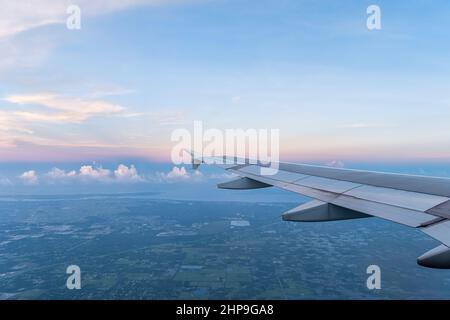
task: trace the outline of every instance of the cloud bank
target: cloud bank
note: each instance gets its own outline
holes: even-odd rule
[[[114,171],[100,167],[95,167],[91,165],[82,165],[79,170],[66,171],[58,168],[54,168],[45,174],[45,176],[49,182],[53,183],[60,182],[91,182],[114,183],[128,183],[145,182],[145,180],[138,172],[134,165],[127,166],[123,164],[119,164],[117,168]]]
[[[45,107],[48,110],[39,112],[35,111],[12,111],[9,113],[3,113],[3,116],[18,120],[33,122],[73,123],[80,123],[94,116],[115,114],[124,110],[124,107],[101,100],[93,100],[71,97],[63,97],[53,94],[39,94],[35,95],[14,95],[5,97],[3,100],[20,106],[27,105],[37,105]]]
[[[209,179],[227,179],[234,176],[227,174],[222,174],[218,175],[214,174],[204,175],[200,171],[196,170],[189,172],[184,166],[180,167],[174,166],[169,172],[162,172],[158,171],[151,174],[145,175],[140,174],[134,165],[119,164],[116,169],[111,170],[100,166],[90,165],[83,165],[77,170],[66,170],[55,167],[45,173],[39,174],[34,170],[29,170],[22,173],[19,177],[20,181],[25,185],[30,186],[35,186],[42,183],[47,184],[56,184],[61,183],[65,184],[74,183],[167,183],[190,182],[200,182]],[[3,178],[0,182],[0,184],[7,185],[13,184],[9,179]]]

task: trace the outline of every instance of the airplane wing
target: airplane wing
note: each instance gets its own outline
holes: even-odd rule
[[[271,175],[264,174],[263,169],[268,167],[247,159],[232,159],[224,157],[199,157],[191,152],[194,168],[198,167],[202,163],[213,164],[239,176],[236,180],[219,184],[218,188],[239,190],[276,187],[310,197],[315,199],[292,209],[282,215],[284,221],[314,222],[353,219],[374,216],[412,227],[417,228],[443,244],[418,257],[418,264],[426,267],[450,269],[450,179],[442,178],[386,173],[287,163],[278,163],[278,169],[275,174]]]

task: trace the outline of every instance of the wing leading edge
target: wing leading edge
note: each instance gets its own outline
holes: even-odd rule
[[[342,220],[362,218],[374,216],[419,229],[443,244],[418,257],[418,264],[426,267],[450,269],[450,179],[386,173],[287,163],[279,163],[277,172],[272,175],[264,175],[262,170],[265,166],[247,159],[241,159],[218,157],[200,157],[191,153],[194,166],[198,167],[200,163],[211,164],[222,168],[238,176],[236,180],[219,184],[218,188],[241,190],[263,188],[272,186],[313,198],[311,202],[305,203],[283,214],[283,220],[289,221],[310,222]]]

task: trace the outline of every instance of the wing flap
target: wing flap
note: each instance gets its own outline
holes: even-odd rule
[[[343,195],[341,195],[332,201],[333,204],[357,211],[405,225],[412,227],[419,227],[432,221],[437,217],[423,212],[382,203],[375,202]]]
[[[449,198],[438,196],[406,191],[387,188],[369,186],[363,185],[365,186],[360,186],[349,191],[345,192],[345,194],[359,199],[363,199],[376,202],[383,203],[395,206],[411,209],[411,210],[426,211],[442,203],[447,202]]]

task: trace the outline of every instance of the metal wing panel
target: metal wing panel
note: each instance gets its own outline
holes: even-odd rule
[[[431,194],[450,198],[450,179],[446,178],[428,177],[411,175],[388,173],[382,173],[367,171],[336,168],[299,164],[279,163],[279,168],[285,171],[320,177],[347,181],[367,185],[396,189],[413,192]]]
[[[284,163],[280,162],[277,166],[281,171],[319,177],[346,181],[354,183],[401,190],[413,192],[430,194],[439,196],[450,197],[450,178],[429,177],[413,175],[390,173],[384,173],[360,170],[347,169],[301,164]],[[247,159],[241,159],[225,158],[226,160],[221,167],[229,168],[233,164],[248,164],[255,163]],[[202,162],[209,164],[214,163],[220,167],[220,161],[223,161],[224,157],[203,157]],[[259,165],[252,165],[255,167],[262,167]]]
[[[391,205],[420,211],[426,211],[442,203],[447,202],[450,198],[432,195],[387,188],[368,186],[361,186],[344,193],[347,195],[357,198]]]
[[[275,180],[277,180],[285,182],[292,182],[309,177],[309,176],[302,174],[295,173],[281,170],[277,170],[279,171],[277,173],[273,175],[268,175],[264,177],[266,177]],[[248,173],[256,175],[260,175],[260,171],[261,167],[256,165],[250,165],[240,169],[241,173],[242,172]]]
[[[271,176],[261,176],[249,173],[243,172],[240,170],[235,170],[231,169],[229,171],[243,177],[247,177],[276,187],[282,188],[282,189],[300,194],[313,198],[324,201],[328,202],[333,199],[337,196],[337,194],[330,192],[325,191],[316,189],[310,187],[306,187],[282,181],[269,178]]]
[[[312,188],[331,192],[340,194],[355,188],[362,185],[340,180],[317,177],[308,177],[308,178],[297,181],[294,184]]]
[[[436,219],[435,216],[418,211],[382,203],[374,202],[362,199],[360,199],[344,195],[341,195],[331,201],[331,203],[346,208],[364,213],[381,218],[402,224],[412,227],[419,227]]]
[[[281,171],[298,174],[352,182],[353,183],[400,190],[446,197],[450,198],[450,178],[442,178],[390,173],[384,173],[360,170],[345,169],[301,164],[284,163],[280,162],[277,166]],[[248,164],[252,163],[249,159],[240,159],[234,160],[226,157],[226,170],[233,162],[236,164]],[[206,163],[214,161],[217,165],[223,157],[206,157],[201,160]],[[260,165],[252,165],[256,168]]]
[[[332,202],[338,195],[338,194],[331,192],[312,188],[295,184],[286,184],[281,187],[285,190],[297,193],[316,199],[327,202]]]

